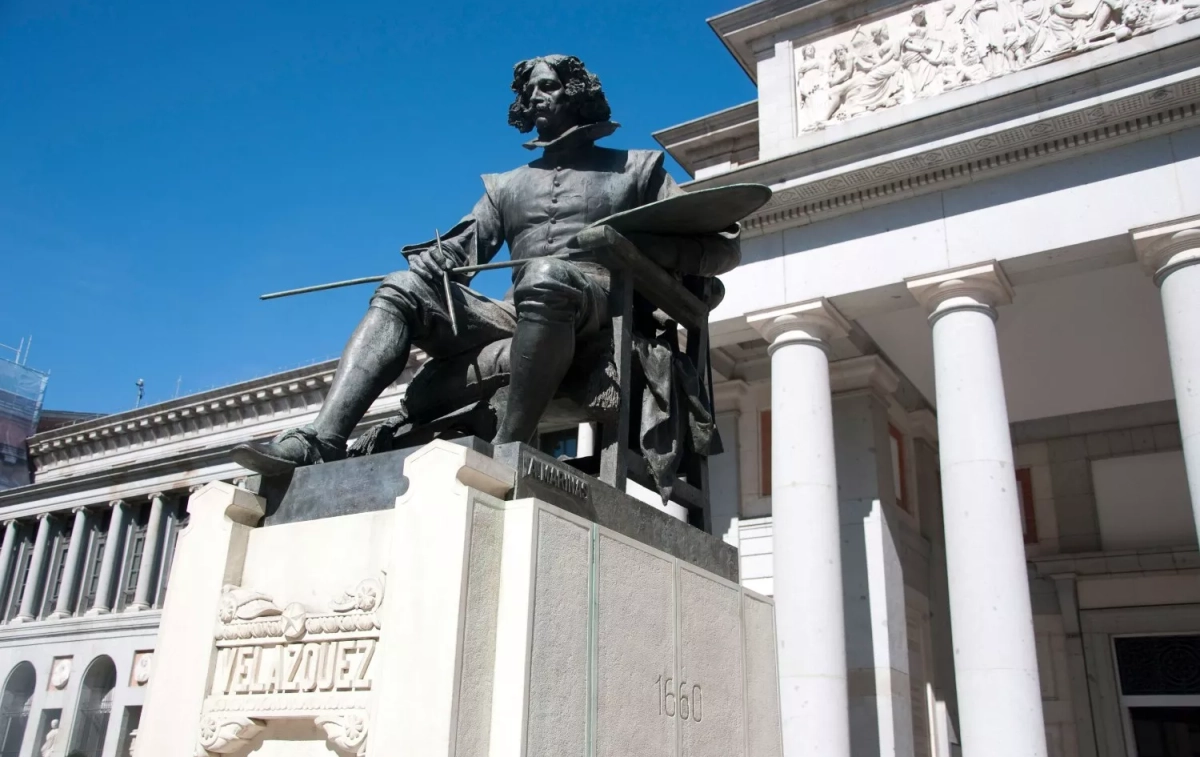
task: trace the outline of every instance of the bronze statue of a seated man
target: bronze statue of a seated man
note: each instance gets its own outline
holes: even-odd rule
[[[379,394],[402,374],[414,344],[435,358],[454,356],[509,337],[510,387],[499,417],[495,443],[531,440],[542,416],[572,364],[578,340],[607,339],[609,273],[598,263],[547,258],[573,250],[576,233],[613,214],[683,193],[663,168],[663,155],[660,151],[606,149],[594,143],[618,129],[598,79],[575,57],[553,55],[517,63],[512,84],[516,97],[509,111],[509,123],[523,133],[536,129],[538,137],[524,146],[543,150],[541,157],[508,173],[484,176],[485,193],[472,210],[441,239],[404,248],[411,268],[388,275],[376,292],[367,313],[346,345],[328,395],[313,425],[287,431],[266,444],[238,446],[233,458],[247,468],[270,474],[345,457],[347,438]],[[741,259],[736,224],[723,233],[685,236],[645,236],[632,239],[643,253],[666,268],[682,274],[713,276],[733,269]],[[451,287],[459,330],[454,334],[441,282],[444,270],[489,261],[506,242],[513,260],[532,260],[514,269],[512,289],[505,301],[492,300],[458,282]]]

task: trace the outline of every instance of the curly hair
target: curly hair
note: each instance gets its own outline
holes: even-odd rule
[[[587,70],[583,62],[578,57],[562,55],[548,55],[519,62],[514,67],[513,81],[511,87],[517,97],[509,108],[508,123],[523,133],[528,133],[534,128],[536,119],[533,109],[530,105],[524,91],[530,76],[537,63],[545,63],[553,69],[564,86],[564,91],[571,109],[580,125],[610,121],[611,110],[598,77]]]

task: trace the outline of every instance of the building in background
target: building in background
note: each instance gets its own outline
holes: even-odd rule
[[[729,292],[711,320],[717,402],[728,455],[712,465],[727,538],[740,547],[743,581],[777,600],[786,755],[966,757],[1191,757],[1200,752],[1200,390],[1200,246],[1200,5],[1184,0],[943,0],[915,5],[893,0],[761,0],[712,18],[708,23],[759,90],[757,100],[664,130],[655,136],[694,178],[689,189],[756,181],[774,187],[774,200],[744,223],[743,264],[723,279]]]
[[[30,483],[30,472],[25,441],[38,427],[48,376],[17,362],[0,358],[0,490]]]
[[[42,414],[42,430],[27,441],[34,482],[0,493],[0,714],[0,757],[39,757],[49,738],[56,757],[77,749],[89,757],[128,757],[137,727],[145,688],[149,679],[159,621],[177,538],[186,524],[186,501],[191,492],[211,481],[240,481],[248,473],[228,460],[231,447],[245,440],[264,438],[315,418],[336,364],[328,362],[105,417],[49,411]],[[395,411],[409,373],[384,393],[363,422],[370,426]]]

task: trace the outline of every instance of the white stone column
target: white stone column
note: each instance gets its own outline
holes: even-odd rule
[[[128,607],[126,611],[135,612],[149,609],[153,602],[152,594],[162,538],[166,496],[160,492],[155,492],[150,499],[150,511],[147,529],[135,592],[134,602]]]
[[[86,537],[88,529],[89,510],[85,507],[78,507],[73,510],[74,519],[63,576],[54,612],[50,615],[50,619],[61,619],[72,615],[80,571],[80,566],[86,546]]]
[[[52,513],[41,513],[38,517],[38,525],[32,557],[18,614],[13,622],[20,623],[36,619],[38,611],[37,605],[42,593],[42,583],[45,577],[46,556],[53,526]],[[14,589],[20,591],[20,586]]]
[[[93,607],[87,611],[85,615],[96,615],[108,613],[112,608],[114,584],[122,550],[121,543],[128,510],[128,506],[123,500],[116,500],[111,503],[112,511],[105,543],[105,549]]]
[[[4,590],[12,579],[13,555],[16,545],[19,528],[19,521],[14,518],[5,522],[5,530],[2,545],[0,545],[0,599],[3,598]]]
[[[774,539],[774,579],[784,752],[787,757],[849,757],[850,751],[846,651],[840,529],[828,353],[830,338],[847,333],[851,325],[824,299],[747,315],[747,320],[770,343],[772,434],[772,516]]]
[[[1011,440],[995,325],[997,306],[1011,301],[1012,289],[998,264],[988,263],[910,280],[909,291],[931,312],[950,608],[963,752],[964,757],[1043,757],[1047,754],[1028,580]]]
[[[1192,506],[1198,534],[1200,534],[1200,264],[1200,215],[1132,232],[1136,252],[1143,265],[1152,275],[1161,292],[1171,369]]]

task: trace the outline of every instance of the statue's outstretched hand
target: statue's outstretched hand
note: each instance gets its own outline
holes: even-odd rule
[[[407,256],[410,269],[419,276],[430,281],[441,281],[443,271],[449,270],[460,265],[460,262],[447,243],[443,242],[441,251],[435,245]]]

